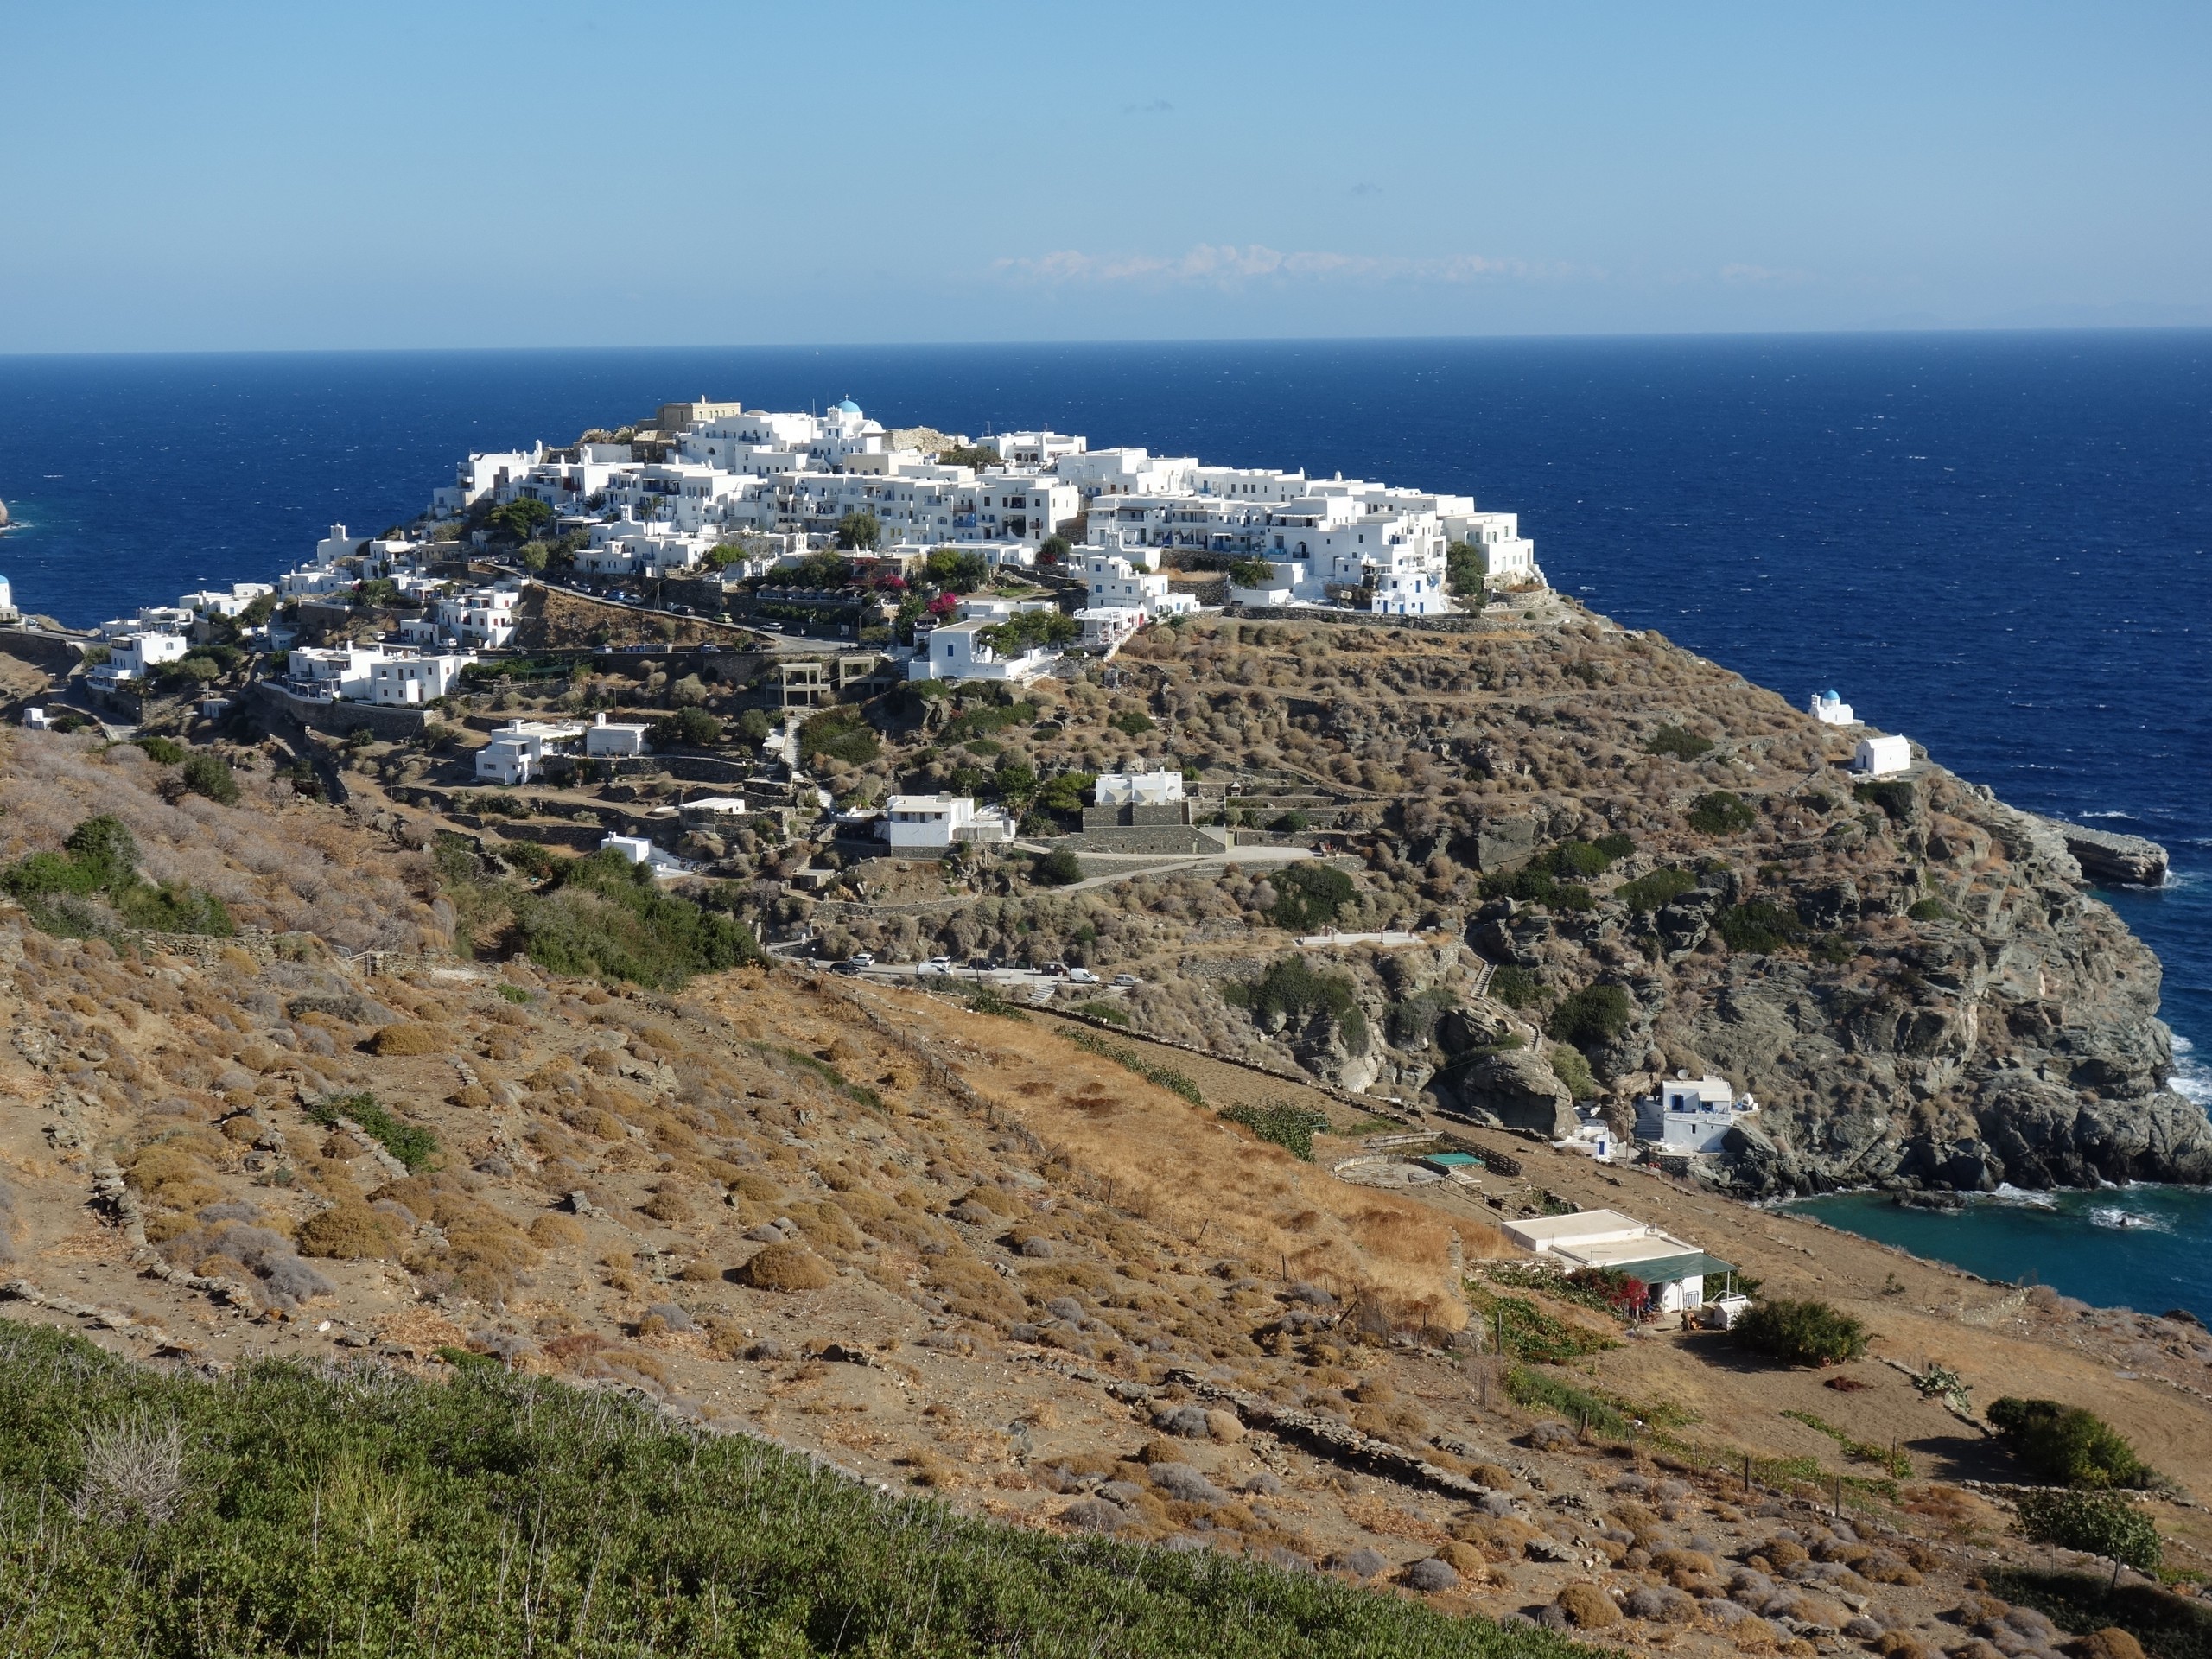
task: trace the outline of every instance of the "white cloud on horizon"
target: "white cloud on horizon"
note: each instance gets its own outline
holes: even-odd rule
[[[1546,278],[1567,275],[1567,269],[1471,253],[1427,257],[1379,256],[1321,251],[1282,251],[1255,242],[1246,246],[1199,243],[1180,256],[1095,253],[1063,249],[1032,257],[1006,257],[994,261],[993,270],[1013,280],[1048,284],[1135,284],[1230,288],[1259,280],[1357,281],[1460,284],[1491,277]]]

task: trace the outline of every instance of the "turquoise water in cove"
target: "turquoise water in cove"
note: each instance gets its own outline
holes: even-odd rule
[[[84,626],[213,582],[267,578],[302,560],[333,519],[367,534],[414,516],[467,450],[505,449],[647,416],[659,402],[704,395],[772,408],[817,408],[849,394],[886,423],[975,433],[1039,426],[1228,464],[1287,466],[1474,495],[1484,507],[1517,511],[1554,583],[1633,626],[1651,627],[1795,699],[1834,686],[1871,722],[1921,741],[1936,760],[2024,808],[2155,837],[2171,850],[2175,879],[2164,891],[2106,895],[2162,960],[2182,1090],[2212,1103],[2212,332],[1287,342],[0,359],[0,493],[19,522],[0,542],[18,605]],[[2200,1193],[2133,1188],[1927,1216],[1859,1195],[1814,1201],[1824,1218],[1999,1279],[2036,1278],[2088,1300],[2212,1314],[2212,1200]]]

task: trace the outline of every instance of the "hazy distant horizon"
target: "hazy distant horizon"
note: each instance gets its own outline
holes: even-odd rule
[[[500,343],[493,344],[194,347],[0,352],[0,361],[56,359],[98,359],[507,355],[688,352],[916,350],[919,351],[1008,350],[1105,347],[1466,344],[1491,341],[1540,343],[1730,340],[1735,342],[1940,338],[1956,334],[1975,337],[2212,334],[2212,307],[2207,317],[2199,321],[2012,325],[1874,325],[1819,328],[1538,331],[1441,334],[1350,334],[929,339],[656,340],[603,344]]]

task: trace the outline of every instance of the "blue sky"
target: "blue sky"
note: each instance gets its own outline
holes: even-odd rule
[[[0,5],[0,352],[1509,334],[2212,323],[2212,7],[2202,4],[28,4]]]

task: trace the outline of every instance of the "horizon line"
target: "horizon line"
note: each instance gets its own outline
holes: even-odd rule
[[[1945,338],[1948,337],[2212,334],[2212,322],[2159,324],[2122,323],[1893,325],[1799,329],[1579,331],[1467,334],[1114,336],[1021,340],[698,342],[612,345],[346,346],[168,347],[0,352],[0,363],[73,359],[372,356],[573,355],[685,352],[969,351],[1071,349],[1135,346],[1218,346],[1800,340]]]

